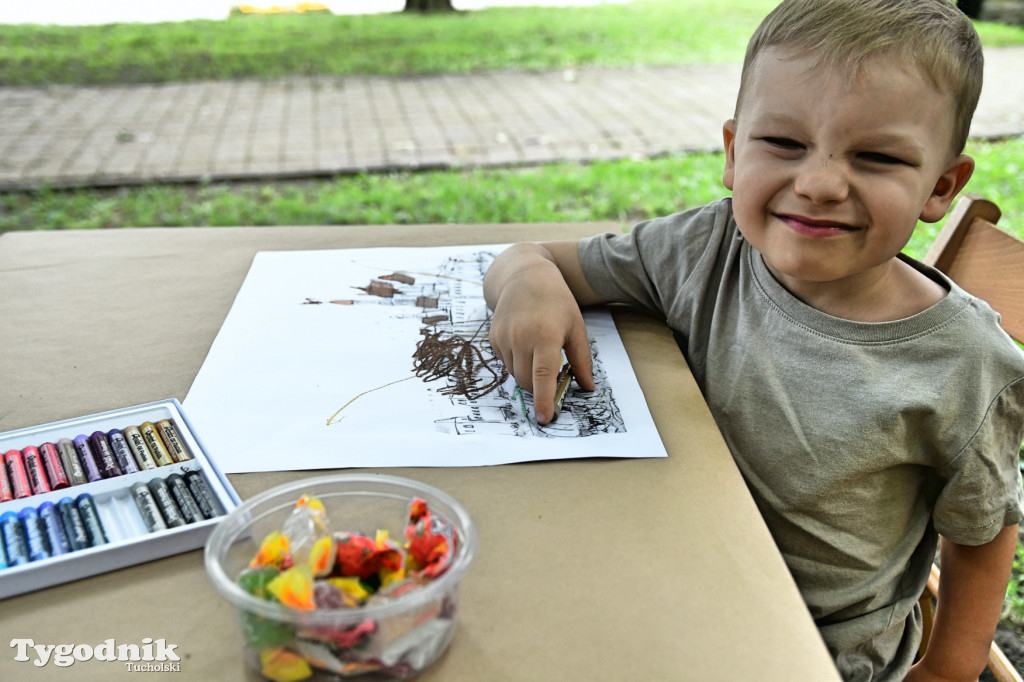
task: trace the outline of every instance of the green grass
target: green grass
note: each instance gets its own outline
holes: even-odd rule
[[[775,6],[777,0],[642,0],[631,4],[562,8],[500,8],[452,14],[420,15],[391,14],[352,16],[321,15],[233,16],[224,21],[196,21],[155,24],[117,24],[81,27],[0,25],[0,85],[83,84],[154,82],[251,77],[266,78],[300,74],[390,74],[464,72],[494,69],[542,69],[578,65],[658,65],[741,60],[748,38],[760,19]],[[978,28],[985,45],[1024,44],[1024,28],[979,22]]]
[[[610,220],[630,221],[704,203],[726,193],[719,180],[722,162],[720,155],[700,154],[643,161],[600,162],[587,165],[563,163],[518,169],[490,169],[449,172],[370,174],[324,180],[256,185],[156,186],[110,190],[56,190],[0,195],[0,230],[48,228],[103,228],[127,226],[448,223]]]
[[[391,74],[461,72],[495,69],[538,69],[590,64],[621,65],[733,60],[742,58],[745,43],[756,24],[775,4],[773,0],[648,0],[631,4],[568,8],[500,8],[452,14],[233,16],[225,21],[198,21],[158,24],[119,24],[85,27],[0,25],[0,84],[74,83],[79,84],[150,82],[247,77],[272,77],[296,74]]]
[[[976,170],[964,191],[981,195],[995,202],[1001,208],[1004,218],[999,222],[1000,227],[1024,239],[1024,192],[1021,187],[1021,177],[1024,172],[1024,136],[1004,141],[994,142],[970,140],[966,150],[976,161]],[[920,258],[934,240],[942,224],[920,223],[906,250],[910,255]]]
[[[448,172],[369,174],[323,180],[254,185],[152,186],[111,190],[48,190],[0,195],[0,230],[107,228],[134,226],[157,226],[463,223],[614,220],[625,224],[707,203],[728,194],[721,184],[722,155],[703,153],[636,161],[613,161],[585,164],[562,163],[522,169],[491,169]],[[967,189],[995,200],[1006,216],[1002,226],[1024,238],[1024,195],[1018,185],[1024,165],[1024,137],[1001,142],[972,141],[968,148],[979,166]],[[940,227],[922,223],[906,249],[913,256],[922,257]]]

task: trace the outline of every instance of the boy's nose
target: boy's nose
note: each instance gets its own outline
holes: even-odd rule
[[[848,181],[844,164],[830,157],[824,158],[809,158],[800,168],[794,183],[794,191],[816,203],[826,203],[842,201],[847,198],[849,190]]]

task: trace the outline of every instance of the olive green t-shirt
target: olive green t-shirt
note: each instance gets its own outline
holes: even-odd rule
[[[718,425],[844,679],[852,681],[901,680],[912,663],[921,636],[918,603],[933,559],[938,532],[955,543],[977,545],[990,541],[1004,527],[1022,520],[1022,489],[1017,453],[1024,434],[1024,355],[999,326],[996,312],[936,271],[908,258],[904,259],[949,290],[945,299],[915,316],[894,322],[860,323],[829,316],[794,297],[770,274],[761,256],[738,232],[728,199],[691,211],[639,224],[628,235],[601,235],[581,241],[579,251],[585,275],[597,293],[608,300],[638,305],[663,315],[674,332]]]

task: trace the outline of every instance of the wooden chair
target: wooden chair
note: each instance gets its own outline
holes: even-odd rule
[[[1001,326],[1017,341],[1024,340],[1024,241],[995,227],[1002,213],[994,203],[976,195],[967,194],[958,201],[923,260],[948,276],[965,290],[986,301],[1001,315]],[[924,617],[924,634],[921,646],[921,655],[926,650],[932,627],[934,615],[932,599],[937,598],[940,575],[939,567],[933,565],[927,588],[920,601]],[[989,656],[988,669],[998,682],[1024,682],[994,641]]]

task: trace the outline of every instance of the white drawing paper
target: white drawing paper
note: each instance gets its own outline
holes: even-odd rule
[[[486,267],[505,246],[487,246],[357,249],[258,253],[226,319],[183,404],[203,442],[222,470],[229,473],[355,467],[495,465],[523,461],[588,457],[665,457],[665,452],[610,314],[605,310],[585,311],[598,389],[586,393],[572,383],[558,420],[540,427],[533,417],[531,395],[521,390],[490,351],[487,338],[490,315],[483,298],[482,282]]]

